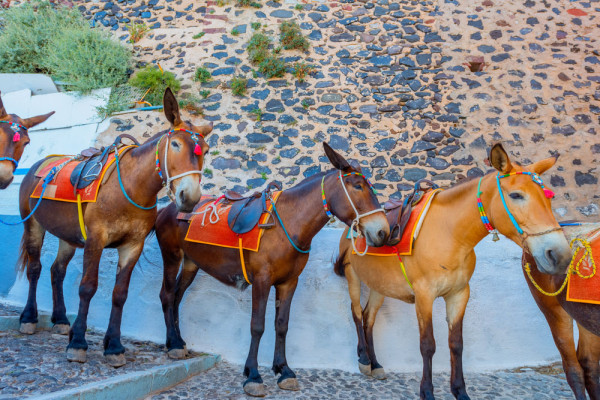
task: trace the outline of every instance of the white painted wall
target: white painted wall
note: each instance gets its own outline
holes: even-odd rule
[[[517,246],[504,238],[497,244],[486,238],[477,248],[478,262],[472,281],[472,296],[467,309],[464,328],[464,361],[466,371],[492,370],[542,363],[559,358],[545,321],[530,295],[520,268],[520,252]],[[291,367],[324,367],[356,371],[356,336],[351,314],[346,281],[334,274],[330,261],[341,234],[341,229],[324,229],[315,238],[308,265],[301,276],[292,307],[287,352]],[[206,274],[199,273],[182,304],[182,333],[190,348],[220,354],[229,362],[244,363],[250,339],[251,291],[240,292],[225,286]],[[379,360],[386,369],[392,371],[421,371],[421,360],[414,306],[387,298],[376,319],[375,338]],[[143,257],[134,273],[123,317],[123,334],[138,338],[164,342],[165,331],[159,297],[162,273],[159,266],[150,265]],[[99,289],[91,304],[89,325],[106,330],[111,304],[111,295],[116,267],[116,251],[107,249],[103,256]],[[434,369],[449,370],[449,352],[447,346],[447,330],[443,300],[439,299],[434,306],[434,327],[436,334],[437,352],[434,358]],[[57,242],[53,237],[44,248],[42,262],[44,266],[38,289],[38,302],[40,309],[51,310],[51,293],[49,268],[55,255]],[[78,285],[82,271],[82,254],[79,250],[69,268],[64,287],[68,312],[76,312],[78,304]],[[274,346],[274,291],[272,291],[267,312],[266,327],[259,353],[259,363],[271,365]],[[26,279],[19,279],[7,296],[8,300],[21,304],[26,300],[28,286]],[[144,252],[153,263],[161,264],[156,240],[151,238]]]

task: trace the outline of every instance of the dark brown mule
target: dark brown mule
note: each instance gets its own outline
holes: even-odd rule
[[[54,112],[29,118],[23,119],[14,114],[8,114],[4,107],[0,96],[0,189],[4,189],[9,186],[13,179],[13,174],[23,153],[25,147],[30,141],[28,134],[28,129],[37,125],[47,120]]]
[[[533,297],[548,322],[553,338],[561,356],[563,365],[567,380],[577,400],[586,400],[586,388],[591,400],[600,400],[600,305],[566,301],[566,289],[556,296],[547,296],[538,290],[527,276],[525,268],[522,269]],[[522,260],[523,268],[529,262],[532,279],[545,291],[551,293],[557,292],[565,280],[565,275],[551,275],[540,272],[532,256],[524,252]],[[573,319],[576,321],[579,333],[578,346],[575,347],[573,327]]]
[[[163,99],[165,116],[175,130],[169,136],[164,132],[157,134],[140,146],[126,153],[118,164],[125,192],[139,206],[134,206],[125,196],[120,186],[117,171],[112,172],[108,179],[100,188],[96,203],[83,203],[83,215],[87,237],[84,241],[79,225],[76,203],[43,200],[32,218],[25,222],[21,248],[21,269],[27,269],[27,276],[30,284],[28,302],[20,317],[22,333],[34,333],[37,320],[36,288],[41,269],[40,254],[46,230],[59,238],[58,254],[51,268],[53,299],[52,321],[57,332],[65,334],[69,327],[62,291],[62,286],[68,264],[74,254],[76,247],[84,247],[83,264],[83,274],[79,291],[80,301],[78,315],[69,333],[70,342],[67,348],[67,359],[71,361],[86,362],[87,343],[85,337],[89,304],[97,289],[99,264],[103,248],[118,248],[119,257],[109,325],[104,340],[104,353],[108,362],[115,367],[125,364],[124,349],[120,341],[120,329],[123,306],[126,300],[131,273],[141,253],[145,238],[152,229],[157,215],[155,204],[157,195],[165,183],[164,175],[174,177],[180,174],[191,173],[176,179],[169,186],[174,194],[177,209],[189,212],[201,197],[199,175],[208,146],[201,136],[197,136],[203,151],[195,154],[196,141],[189,133],[176,131],[181,128],[206,136],[212,129],[212,125],[200,127],[181,120],[177,101],[168,88]],[[22,216],[27,215],[38,200],[29,198],[39,180],[34,174],[41,161],[32,167],[22,183],[20,193],[20,210]],[[155,162],[158,149],[163,178],[157,173]]]
[[[536,181],[524,173],[541,174],[555,164],[555,157],[539,161],[527,167],[512,164],[508,155],[499,143],[491,148],[489,160],[498,174],[488,174],[480,179],[464,182],[441,192],[433,199],[410,256],[402,256],[406,274],[405,276],[397,257],[367,256],[359,257],[354,253],[344,234],[340,240],[340,255],[335,265],[336,273],[346,276],[352,305],[351,309],[357,330],[359,366],[361,372],[379,379],[385,378],[384,368],[377,362],[373,337],[373,328],[378,310],[387,296],[415,304],[420,336],[420,347],[423,363],[423,371],[420,389],[420,399],[434,400],[432,376],[432,359],[436,349],[432,320],[432,305],[437,297],[444,297],[449,334],[448,338],[451,360],[450,384],[452,393],[458,400],[468,400],[462,366],[463,336],[463,319],[470,293],[469,281],[476,265],[474,246],[490,233],[482,221],[478,206],[479,198],[492,226],[521,247],[529,248],[546,271],[552,272],[565,271],[570,261],[570,248],[552,212],[550,200]],[[361,281],[369,287],[369,298],[363,310],[360,303]],[[511,221],[508,210],[516,220]],[[503,205],[503,196],[508,208]],[[521,236],[518,227],[524,232]]]
[[[257,354],[261,337],[264,331],[266,305],[271,285],[276,287],[276,313],[275,320],[276,342],[272,370],[281,375],[278,381],[279,388],[298,391],[299,387],[294,373],[288,366],[285,353],[285,346],[291,302],[299,277],[307,262],[309,255],[296,250],[286,237],[280,222],[274,227],[265,231],[258,252],[243,251],[247,272],[252,288],[251,345],[243,373],[248,377],[244,384],[245,393],[256,396],[265,396],[265,388],[258,370]],[[161,296],[167,329],[167,347],[172,357],[183,357],[185,343],[179,331],[179,307],[183,296],[200,268],[226,285],[244,288],[248,286],[244,279],[238,250],[184,241],[189,222],[177,220],[177,211],[172,204],[159,212],[156,225],[156,233],[162,253],[164,264],[164,278]],[[349,226],[357,216],[352,207],[351,201],[361,215],[381,208],[365,177],[351,173],[360,173],[360,169],[352,167],[345,159],[324,143],[325,152],[336,169],[307,178],[296,186],[282,192],[275,206],[291,239],[299,249],[309,249],[313,238],[325,225],[329,218],[323,208],[321,193],[322,184],[332,214]],[[360,218],[359,227],[370,245],[381,246],[389,232],[389,226],[383,213],[379,212]],[[343,181],[338,178],[344,174]],[[177,276],[181,265],[181,273]]]

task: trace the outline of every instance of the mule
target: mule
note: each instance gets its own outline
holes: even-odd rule
[[[586,400],[586,389],[590,399],[595,400],[600,400],[600,305],[566,301],[566,290],[562,290],[557,296],[548,296],[537,289],[527,275],[525,267],[528,263],[531,276],[540,288],[549,293],[555,293],[559,291],[565,279],[565,275],[550,275],[543,273],[538,269],[534,258],[528,253],[524,251],[522,259],[523,272],[532,295],[547,321],[557,348],[561,356],[563,367],[567,380],[577,400]],[[573,319],[577,323],[579,335],[577,349],[575,345],[573,327]]]
[[[389,233],[389,226],[374,192],[359,167],[353,167],[340,155],[324,143],[325,153],[335,169],[309,177],[293,187],[282,192],[275,205],[279,215],[275,227],[265,230],[257,252],[244,251],[245,273],[242,268],[239,250],[189,242],[184,239],[188,228],[188,221],[177,220],[177,212],[174,206],[170,205],[159,212],[156,225],[156,235],[161,249],[164,265],[164,278],[160,296],[162,302],[167,332],[166,346],[171,357],[178,358],[185,356],[185,343],[181,336],[179,328],[179,308],[185,292],[200,269],[227,285],[245,289],[251,281],[252,293],[251,343],[243,374],[248,378],[243,385],[245,392],[253,396],[265,396],[266,390],[258,370],[257,354],[261,337],[264,331],[266,305],[271,285],[276,287],[276,312],[275,321],[276,341],[272,370],[279,375],[278,386],[285,390],[300,390],[296,375],[288,365],[285,350],[290,308],[299,277],[307,263],[312,239],[326,224],[330,216],[335,216],[348,225],[356,224],[370,245],[381,246]]]
[[[476,264],[474,248],[487,234],[498,231],[520,246],[529,248],[538,262],[547,272],[556,273],[564,272],[570,260],[570,250],[566,239],[552,213],[550,200],[532,176],[515,174],[521,172],[541,174],[554,165],[556,158],[541,160],[528,167],[513,164],[501,144],[495,144],[490,151],[489,160],[498,173],[461,183],[439,193],[433,199],[410,256],[402,256],[406,277],[397,257],[368,256],[358,257],[351,252],[345,231],[340,242],[340,252],[335,264],[335,272],[347,278],[353,316],[358,336],[357,352],[360,372],[378,379],[385,379],[385,371],[376,358],[373,337],[373,328],[377,312],[387,296],[411,303],[415,303],[420,335],[420,347],[423,363],[423,370],[420,391],[420,399],[434,399],[432,379],[432,359],[435,349],[432,321],[432,304],[437,297],[443,297],[446,304],[451,360],[451,392],[459,400],[469,399],[465,386],[462,363],[463,337],[463,317],[470,293],[469,282]],[[360,304],[361,280],[370,288],[368,301],[363,310]],[[485,221],[477,208],[479,200],[486,216]],[[511,222],[508,211],[515,221]],[[503,197],[508,209],[503,206]]]
[[[157,215],[156,207],[157,193],[165,186],[173,199],[175,208],[189,212],[201,197],[200,177],[205,154],[209,148],[203,138],[212,131],[212,124],[196,126],[181,119],[177,102],[171,90],[167,89],[164,95],[164,113],[173,128],[169,131],[156,134],[142,145],[127,152],[116,165],[115,170],[100,187],[96,202],[82,204],[82,212],[87,240],[79,226],[77,204],[43,199],[32,217],[25,222],[21,245],[20,266],[22,271],[26,269],[29,282],[29,294],[27,303],[20,317],[20,331],[29,335],[35,332],[37,320],[36,289],[41,269],[40,256],[44,236],[47,231],[59,238],[58,254],[51,268],[53,299],[53,310],[51,319],[54,331],[62,334],[69,333],[67,356],[68,361],[85,362],[88,345],[85,338],[89,304],[97,289],[99,262],[104,248],[118,248],[119,257],[109,325],[104,340],[104,353],[106,361],[115,368],[125,364],[124,348],[120,340],[120,329],[123,307],[126,300],[131,274],[143,248],[145,238],[152,229]],[[77,316],[70,331],[63,298],[63,282],[68,264],[74,255],[76,247],[84,249],[83,260],[83,274],[79,289],[80,302]],[[24,179],[20,191],[20,210],[22,216],[28,215],[39,199],[29,198],[40,180],[35,172],[43,160],[34,165]],[[201,151],[197,151],[197,146],[201,146]]]
[[[23,119],[16,115],[7,113],[0,96],[0,189],[5,189],[10,185],[14,178],[14,174],[24,150],[30,141],[28,130],[33,127],[42,123],[55,113],[54,111],[45,114]]]

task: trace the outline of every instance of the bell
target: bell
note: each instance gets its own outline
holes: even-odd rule
[[[334,223],[336,220],[335,216],[331,216],[329,221],[330,223]]]
[[[494,229],[493,234],[492,240],[495,242],[500,240],[498,234],[499,233],[495,230]]]

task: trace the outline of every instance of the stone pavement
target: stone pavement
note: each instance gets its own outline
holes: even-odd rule
[[[260,372],[267,387],[267,399],[296,399],[300,400],[317,399],[417,399],[419,393],[420,373],[390,373],[385,381],[377,381],[359,374],[337,370],[305,369],[295,369],[302,390],[298,392],[284,392],[277,387],[276,379],[268,368],[260,367]],[[545,372],[550,374],[545,375],[529,368],[523,368],[524,372],[505,371],[490,373],[467,373],[465,377],[468,392],[473,400],[512,400],[516,399],[539,400],[565,400],[574,398],[563,374],[559,372],[559,368],[552,368]],[[147,398],[146,400],[221,399],[233,400],[251,398],[244,394],[242,387],[243,380],[243,366],[222,362],[216,367],[168,390]],[[455,398],[450,393],[448,373],[436,373],[433,378],[436,400],[451,400]]]

